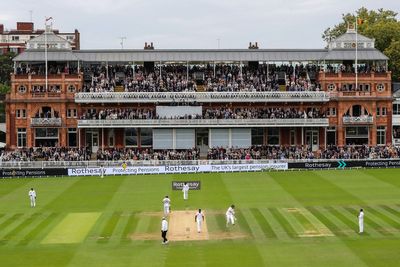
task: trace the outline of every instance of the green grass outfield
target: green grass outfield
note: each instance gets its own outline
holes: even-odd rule
[[[352,266],[400,266],[400,169],[371,169],[367,170],[353,170],[286,172],[231,173],[170,175],[96,177],[25,179],[0,179],[0,266],[85,266],[304,266]],[[215,233],[242,234],[247,237],[241,239],[173,242],[165,246],[161,245],[161,240],[131,240],[130,235],[159,233],[160,221],[159,216],[143,216],[143,212],[161,211],[161,200],[166,193],[172,198],[172,211],[204,208],[210,234]],[[190,191],[188,203],[183,201],[181,191],[171,191],[171,180],[202,180],[202,191]],[[225,229],[224,212],[231,203],[236,203],[238,222],[233,228]],[[357,211],[361,206],[365,211],[365,235],[357,235]],[[30,187],[34,187],[38,193],[37,208],[29,208],[28,191]]]

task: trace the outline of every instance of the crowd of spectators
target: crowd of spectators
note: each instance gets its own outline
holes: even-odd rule
[[[15,162],[24,161],[81,161],[90,160],[92,154],[89,148],[76,148],[54,147],[38,147],[36,148],[24,148],[18,149],[11,151],[0,151],[0,161],[17,161]]]
[[[184,150],[155,150],[148,148],[143,149],[127,148],[113,148],[109,149],[99,150],[96,155],[97,160],[104,161],[118,161],[141,160],[196,160],[200,159],[200,151],[196,148]]]
[[[250,66],[228,65],[191,65],[188,70],[186,65],[168,65],[158,66],[149,69],[142,66],[107,66],[85,67],[84,72],[92,78],[86,83],[83,89],[84,92],[114,92],[117,86],[122,87],[122,91],[127,92],[196,92],[198,84],[204,85],[206,91],[218,92],[233,91],[231,92],[246,91],[252,92],[259,91],[278,91],[283,89],[278,84],[283,85],[286,91],[315,91],[320,90],[319,85],[311,82],[307,75],[310,71],[314,72],[318,71],[319,67],[312,65],[295,65],[297,66],[285,65],[264,64],[257,67]]]
[[[203,114],[183,114],[178,116],[164,117],[157,115],[154,110],[143,108],[136,109],[134,108],[112,108],[101,110],[96,112],[88,110],[80,117],[83,120],[98,120],[96,119],[105,120],[150,119],[285,119],[308,118],[322,118],[326,115],[317,108],[309,108],[306,110],[300,110],[293,108],[279,108],[281,107],[269,108],[243,107],[234,108],[228,107],[220,107],[218,108],[207,108],[203,110]]]
[[[292,160],[335,159],[377,159],[400,158],[400,147],[388,146],[346,146],[342,147],[332,146],[314,151],[308,146],[254,146],[247,148],[229,148],[217,147],[208,149],[206,156],[208,160],[242,160],[261,159],[282,160],[287,159]],[[100,149],[94,154],[87,148],[62,148],[48,147],[50,148],[38,147],[40,148],[21,149],[17,149],[13,151],[0,151],[0,161],[9,162],[34,161],[83,161],[87,160],[110,161],[162,160],[196,160],[200,159],[200,150],[197,148],[182,150],[156,150],[149,148],[110,148]]]
[[[254,146],[246,149],[240,148],[218,148],[218,147],[209,149],[207,155],[207,159],[221,160],[258,159],[290,159],[294,160],[305,159],[374,159],[400,158],[400,147],[388,146],[374,146],[372,147],[363,145],[361,146],[345,146],[341,147],[333,146],[329,146],[324,149],[320,149],[316,151],[312,151],[311,147],[307,146]]]

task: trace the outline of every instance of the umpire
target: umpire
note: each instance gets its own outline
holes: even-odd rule
[[[166,235],[167,235],[168,227],[168,223],[165,217],[162,218],[161,227],[161,235],[163,239],[162,245],[163,244],[167,244],[168,242]]]

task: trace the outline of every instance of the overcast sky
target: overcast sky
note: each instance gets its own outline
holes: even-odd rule
[[[323,48],[324,44],[320,35],[326,28],[339,22],[343,13],[352,12],[362,6],[372,9],[384,8],[400,12],[400,0],[348,0],[344,1],[336,0],[197,0],[67,0],[61,1],[57,0],[0,0],[0,23],[4,24],[6,29],[16,29],[16,21],[30,21],[30,9],[36,28],[44,28],[44,16],[52,16],[54,19],[53,26],[63,32],[72,32],[75,28],[81,32],[81,49],[100,48],[120,48],[120,37],[126,37],[124,48],[142,49],[145,42],[154,42],[156,48],[218,48],[218,38],[220,48],[247,48],[249,41],[258,41],[260,48]]]

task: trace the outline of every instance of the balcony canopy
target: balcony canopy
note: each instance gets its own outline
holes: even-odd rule
[[[335,50],[321,49],[223,49],[161,49],[159,50],[90,50],[68,51],[48,51],[48,61],[71,61],[94,62],[161,62],[241,62],[255,61],[270,62],[283,62],[322,61],[326,60],[330,61],[355,60],[355,51],[350,49]],[[46,60],[44,51],[36,50],[27,50],[14,58],[15,62],[38,62]],[[389,59],[376,48],[358,50],[358,60],[373,61],[385,61]]]

